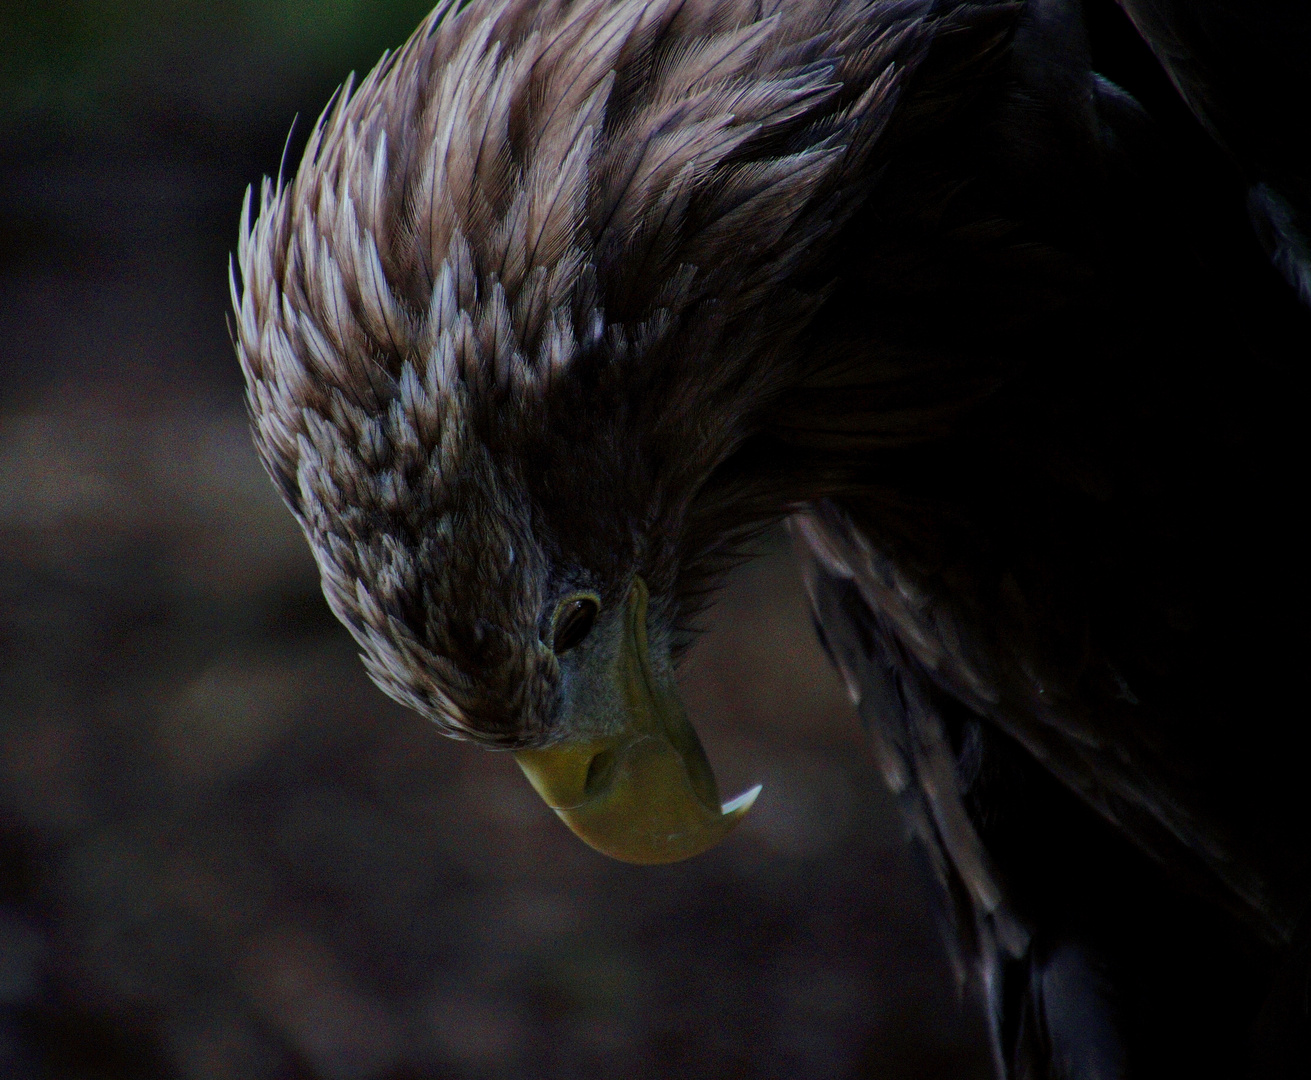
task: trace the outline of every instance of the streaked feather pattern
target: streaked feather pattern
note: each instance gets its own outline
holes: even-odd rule
[[[265,186],[245,212],[233,284],[238,343],[261,456],[308,532],[334,609],[354,630],[384,688],[459,734],[513,741],[540,737],[550,724],[533,703],[548,699],[554,660],[534,646],[545,569],[563,553],[541,550],[530,522],[566,478],[515,476],[505,445],[538,445],[537,461],[550,460],[579,394],[622,401],[626,417],[663,445],[694,445],[692,456],[634,469],[626,512],[677,537],[696,489],[737,444],[796,364],[786,352],[823,295],[822,245],[864,196],[869,153],[939,23],[922,3],[889,0],[787,9],[746,3],[499,0],[458,10],[444,4],[356,87],[347,82],[314,129],[295,177]],[[638,560],[664,596],[687,559],[683,550],[636,552],[630,535],[589,553],[598,579],[620,581]],[[419,594],[482,578],[520,583],[500,590],[476,626],[446,626],[450,605],[427,606]],[[448,549],[433,538],[448,516],[481,532]],[[499,689],[469,696],[467,664]],[[400,575],[397,551],[409,548],[424,571]],[[618,429],[597,432],[597,454],[620,439]],[[595,471],[585,454],[560,469]]]

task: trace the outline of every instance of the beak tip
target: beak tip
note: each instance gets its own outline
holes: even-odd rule
[[[732,815],[740,818],[746,814],[755,802],[764,785],[758,784],[722,805],[722,813],[725,817]]]

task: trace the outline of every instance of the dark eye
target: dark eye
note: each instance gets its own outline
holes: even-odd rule
[[[582,643],[590,632],[599,611],[599,603],[591,597],[577,597],[563,603],[558,610],[555,619],[552,640],[552,648],[556,655],[562,655]]]

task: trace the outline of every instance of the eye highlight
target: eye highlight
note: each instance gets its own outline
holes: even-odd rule
[[[599,611],[599,602],[592,596],[583,595],[574,597],[562,602],[557,609],[553,624],[551,646],[553,651],[557,656],[565,653],[582,643],[591,631]]]

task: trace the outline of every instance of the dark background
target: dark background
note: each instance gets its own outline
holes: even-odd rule
[[[292,116],[300,113],[290,161],[337,81],[401,42],[426,9],[426,0],[143,0],[119,4],[3,1],[0,16],[0,1077],[83,1079],[619,1078],[974,1077],[986,1072],[974,1006],[958,999],[912,863],[845,696],[815,644],[782,535],[734,577],[683,677],[688,703],[729,795],[760,779],[765,791],[739,834],[707,856],[669,868],[627,868],[588,851],[533,796],[511,759],[448,741],[372,687],[321,599],[306,547],[258,466],[245,429],[239,374],[226,333],[227,267],[244,186],[277,169]]]

